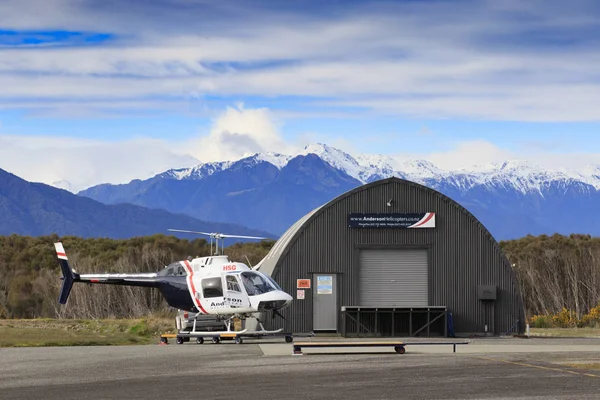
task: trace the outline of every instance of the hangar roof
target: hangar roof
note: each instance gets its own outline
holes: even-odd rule
[[[278,261],[289,246],[297,237],[299,233],[306,224],[321,211],[326,209],[335,203],[355,193],[369,188],[375,186],[385,184],[391,182],[397,182],[416,187],[425,191],[432,192],[439,196],[453,206],[459,209],[468,218],[474,223],[479,226],[486,237],[494,242],[496,246],[499,250],[499,246],[491,234],[481,223],[478,219],[465,208],[455,201],[439,192],[433,189],[423,185],[397,177],[389,177],[362,185],[352,189],[340,195],[321,206],[314,209],[302,217],[287,230],[279,239],[263,260],[262,260],[254,267],[270,276],[273,272]]]
[[[279,258],[292,240],[296,235],[296,234],[309,219],[312,215],[325,206],[321,206],[312,210],[297,221],[280,237],[264,259],[260,261],[261,262],[255,266],[262,272],[271,275]]]

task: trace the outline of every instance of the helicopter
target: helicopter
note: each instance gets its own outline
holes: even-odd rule
[[[76,281],[91,284],[108,284],[157,288],[171,307],[203,315],[210,315],[225,323],[226,331],[205,332],[205,336],[214,336],[220,334],[232,333],[231,323],[235,317],[243,320],[250,318],[256,319],[261,329],[251,332],[247,329],[234,332],[238,334],[275,334],[283,330],[266,331],[260,320],[253,314],[271,312],[273,317],[277,316],[284,318],[280,311],[290,305],[293,298],[287,293],[269,276],[258,271],[241,262],[232,262],[219,248],[219,241],[223,242],[225,238],[260,239],[268,239],[261,237],[232,235],[173,229],[168,230],[173,231],[206,235],[211,237],[211,255],[176,261],[154,273],[112,273],[80,274],[71,268],[62,242],[54,243],[55,248],[62,273],[62,284],[59,296],[59,304],[66,304],[73,285]],[[214,238],[216,243],[214,255],[212,242]],[[196,337],[204,332],[195,332]]]

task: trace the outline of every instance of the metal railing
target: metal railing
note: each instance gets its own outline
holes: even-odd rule
[[[341,310],[342,318],[341,337],[413,337],[420,336],[424,337],[439,336],[448,337],[447,312],[447,307],[394,307],[388,306],[374,307],[352,306],[343,306]]]

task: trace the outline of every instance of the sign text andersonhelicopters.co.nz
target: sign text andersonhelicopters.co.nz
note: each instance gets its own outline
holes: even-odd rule
[[[352,213],[348,215],[348,226],[351,228],[408,228],[420,221],[425,217],[426,213]]]

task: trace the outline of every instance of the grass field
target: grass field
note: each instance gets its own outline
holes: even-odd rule
[[[158,343],[160,334],[175,331],[175,319],[145,318],[147,319],[123,320],[60,320],[56,319],[4,320],[0,319],[0,347],[66,346],[89,345],[121,345]]]
[[[176,332],[174,318],[159,318],[151,317],[142,319],[82,320],[36,319],[0,319],[0,347],[66,346],[154,344],[159,342],[160,334]],[[600,337],[600,328],[530,328],[531,337]]]

